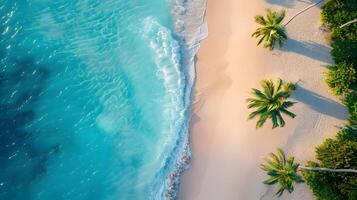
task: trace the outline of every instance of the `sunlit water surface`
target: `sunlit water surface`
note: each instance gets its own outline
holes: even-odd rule
[[[57,0],[0,0],[0,95],[0,127],[0,199],[13,200],[79,200],[124,199],[133,200],[162,198],[161,193],[171,169],[170,157],[180,136],[178,132],[185,120],[183,96],[185,85],[185,74],[181,71],[180,43],[173,32],[169,1],[163,0]]]

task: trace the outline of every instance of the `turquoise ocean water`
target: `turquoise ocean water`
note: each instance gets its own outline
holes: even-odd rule
[[[168,190],[172,185],[173,172],[177,171],[183,152],[187,151],[187,130],[190,92],[193,80],[185,65],[191,62],[192,58],[186,61],[182,39],[174,30],[177,25],[173,18],[171,2],[166,0],[55,0],[0,0],[0,119],[0,199],[13,200],[72,200],[131,199],[135,200],[168,198]]]

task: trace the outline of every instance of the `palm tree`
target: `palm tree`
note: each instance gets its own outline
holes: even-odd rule
[[[294,190],[294,186],[298,183],[302,183],[303,181],[302,177],[298,173],[299,170],[308,170],[317,171],[334,172],[357,173],[357,170],[351,169],[332,169],[328,168],[310,167],[302,166],[294,161],[294,157],[290,156],[287,159],[285,154],[282,149],[278,148],[277,150],[277,154],[271,153],[269,155],[266,159],[267,164],[261,164],[260,167],[262,170],[266,171],[270,178],[264,181],[263,183],[269,185],[279,184],[279,188],[276,195],[281,196],[286,189],[290,194]]]
[[[274,82],[271,80],[265,80],[261,81],[261,85],[263,89],[263,91],[258,90],[253,88],[252,94],[256,97],[247,99],[248,104],[248,108],[256,108],[256,111],[252,112],[248,117],[248,119],[252,119],[258,116],[260,117],[256,124],[256,128],[259,128],[263,126],[267,119],[271,119],[273,124],[273,129],[279,126],[284,128],[285,122],[281,114],[282,113],[292,118],[295,118],[295,114],[287,110],[287,109],[295,104],[295,102],[287,101],[291,94],[296,88],[295,88],[294,84],[290,83],[284,83],[280,78]]]
[[[320,0],[319,2],[313,3],[297,13],[292,17],[284,24],[282,24],[282,22],[285,17],[285,12],[286,11],[282,10],[279,12],[274,12],[269,9],[267,9],[267,13],[266,18],[260,15],[255,16],[255,22],[256,22],[262,26],[263,27],[258,28],[252,35],[252,37],[260,38],[258,42],[258,46],[259,45],[263,42],[264,47],[270,49],[268,50],[273,50],[276,44],[278,43],[280,47],[282,46],[284,42],[287,38],[287,36],[285,32],[285,27],[298,16],[313,7],[323,2],[325,0]]]
[[[269,9],[267,9],[267,13],[266,18],[263,16],[259,15],[255,16],[255,22],[261,25],[263,27],[258,28],[252,35],[252,37],[259,38],[260,38],[257,45],[259,45],[263,42],[264,47],[270,49],[268,50],[273,50],[277,42],[281,47],[287,38],[287,34],[286,36],[285,31],[284,25],[281,23],[285,16],[285,12],[284,10],[279,12],[274,12]]]
[[[278,147],[277,154],[271,153],[269,154],[268,158],[265,159],[268,164],[261,164],[260,167],[262,170],[266,171],[270,178],[264,181],[263,183],[269,185],[273,185],[279,183],[279,189],[275,195],[281,196],[286,189],[289,193],[293,192],[296,183],[302,183],[303,181],[302,177],[297,173],[300,164],[295,163],[293,157],[286,158],[285,153]]]

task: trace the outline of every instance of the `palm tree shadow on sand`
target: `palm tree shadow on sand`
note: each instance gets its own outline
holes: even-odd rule
[[[299,2],[300,2],[304,3],[309,4],[313,3],[313,0],[309,1],[311,0],[265,0],[266,2],[270,4],[277,5],[289,8],[293,7]]]
[[[305,41],[301,42],[293,39],[288,39],[285,44],[283,48],[278,48],[282,51],[291,52],[297,53],[310,58],[316,60],[326,63],[331,63],[332,61],[330,55],[331,48],[327,46],[314,42],[309,41]]]
[[[314,92],[306,89],[296,84],[297,89],[292,98],[307,105],[312,109],[322,114],[331,116],[340,119],[346,119],[347,115],[347,111],[345,107],[341,104],[333,100],[329,99]]]

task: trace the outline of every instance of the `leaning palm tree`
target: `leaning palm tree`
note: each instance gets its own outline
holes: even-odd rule
[[[273,50],[277,42],[281,47],[287,38],[287,37],[284,26],[282,22],[285,16],[285,12],[284,10],[279,12],[274,12],[269,9],[267,9],[267,13],[266,17],[259,15],[255,16],[255,22],[256,22],[262,26],[263,27],[258,28],[252,35],[252,37],[259,38],[260,38],[257,45],[260,45],[262,42],[264,47],[270,49],[268,50]]]
[[[317,171],[334,172],[357,173],[357,170],[353,169],[332,169],[328,168],[310,167],[302,166],[294,161],[294,157],[290,156],[287,158],[285,154],[282,149],[278,148],[277,150],[277,154],[271,153],[269,155],[266,159],[267,164],[261,164],[260,167],[262,170],[266,171],[270,178],[264,181],[263,183],[269,185],[279,184],[279,188],[276,195],[281,196],[286,189],[290,194],[294,190],[294,186],[298,183],[302,183],[303,181],[302,177],[298,173],[299,170],[308,170]]]
[[[323,2],[325,0],[320,0],[319,2],[313,3],[302,10],[298,12],[293,16],[284,24],[282,22],[285,17],[285,11],[283,10],[279,12],[274,12],[268,9],[267,8],[267,13],[266,18],[260,15],[255,16],[255,22],[256,22],[262,26],[263,27],[258,28],[252,35],[252,37],[260,38],[258,44],[259,46],[262,42],[264,47],[273,50],[276,44],[279,44],[280,48],[282,46],[284,42],[287,38],[287,36],[285,32],[285,27],[298,16],[303,13],[317,5]]]
[[[295,104],[295,102],[287,101],[291,94],[296,88],[293,83],[284,83],[280,78],[274,82],[271,80],[265,80],[261,81],[261,85],[263,89],[263,91],[258,90],[253,88],[252,94],[256,97],[247,99],[249,109],[253,108],[257,109],[249,115],[247,119],[252,119],[258,116],[260,117],[256,124],[256,128],[262,127],[267,120],[271,118],[273,125],[273,129],[279,126],[284,128],[285,122],[281,114],[283,113],[291,118],[295,118],[295,114],[287,110],[287,109]]]
[[[303,181],[302,177],[297,173],[300,164],[296,164],[293,157],[286,158],[285,154],[280,148],[277,150],[277,154],[272,153],[271,152],[266,160],[267,164],[261,164],[260,167],[262,170],[266,171],[270,178],[264,181],[263,183],[269,185],[279,184],[279,189],[275,195],[281,196],[286,189],[289,193],[293,192],[296,183],[302,183]]]

